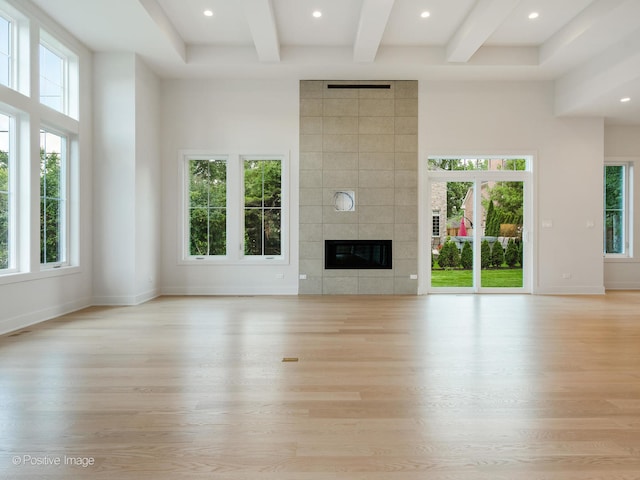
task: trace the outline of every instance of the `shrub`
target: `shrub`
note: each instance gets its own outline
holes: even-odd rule
[[[521,267],[523,267],[523,243],[524,242],[520,241],[518,247],[518,260]]]
[[[504,249],[502,245],[499,241],[495,241],[493,245],[491,251],[491,265],[497,268],[501,267],[504,262],[505,258]]]
[[[513,238],[510,238],[508,242],[506,251],[505,256],[505,261],[509,267],[513,268],[518,263],[519,259],[519,254],[518,247],[515,242]]]
[[[441,268],[454,268],[460,265],[460,254],[456,245],[451,239],[447,239],[442,248],[438,259],[438,263]]]
[[[437,261],[438,265],[442,268],[447,268],[449,264],[450,259],[448,241],[444,242],[446,243],[443,243],[438,256]]]
[[[473,249],[470,242],[465,241],[462,248],[461,257],[461,264],[462,268],[467,270],[472,269],[473,265]]]
[[[488,268],[491,264],[491,248],[489,243],[487,240],[483,240],[481,244],[481,268],[484,269]]]

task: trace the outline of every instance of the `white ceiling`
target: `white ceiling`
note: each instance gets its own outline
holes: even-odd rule
[[[573,116],[603,116],[609,124],[640,124],[640,0],[31,0],[94,51],[135,51],[161,76],[167,78],[229,78],[374,79],[554,81],[556,90],[556,114]],[[320,19],[313,18],[311,12],[316,9],[323,11]],[[527,16],[535,10],[540,17],[532,22]],[[214,12],[213,17],[205,17],[202,12],[208,8]],[[432,14],[426,19],[419,16],[425,9]],[[631,102],[620,104],[621,97],[631,97]]]

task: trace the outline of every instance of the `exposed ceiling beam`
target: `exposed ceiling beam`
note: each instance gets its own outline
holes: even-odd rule
[[[273,7],[272,0],[240,0],[246,17],[248,22],[258,56],[260,62],[280,62],[280,46],[275,16]]]
[[[354,44],[354,62],[366,63],[374,61],[384,33],[390,13],[395,0],[364,0],[362,7],[356,36]]]
[[[540,64],[553,68],[571,69],[594,55],[617,43],[626,36],[639,28],[638,20],[640,16],[640,3],[636,0],[596,0],[587,7],[564,27],[545,42],[540,49]]]
[[[157,0],[139,0],[139,1],[152,19],[158,26],[160,30],[183,61],[186,61],[186,44],[167,16],[165,12],[157,2]]]
[[[517,6],[521,0],[478,0],[474,7],[448,43],[446,50],[446,58],[448,62],[467,63],[474,54],[505,20]]]
[[[625,95],[629,92],[623,89],[640,82],[640,29],[633,34],[626,37],[621,41],[557,80],[555,88],[556,93],[555,109],[557,115],[567,115],[583,113],[582,110],[590,105],[598,104],[603,99],[613,102],[620,100],[611,96],[616,94]]]

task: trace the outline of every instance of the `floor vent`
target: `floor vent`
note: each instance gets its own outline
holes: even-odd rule
[[[282,361],[283,362],[297,362],[299,361],[298,357],[284,357]]]
[[[16,337],[24,334],[32,332],[29,330],[24,330],[19,332],[18,332],[8,335],[8,337]]]

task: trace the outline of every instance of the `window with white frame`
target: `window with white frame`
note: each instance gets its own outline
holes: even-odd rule
[[[0,285],[22,280],[22,275],[56,276],[54,268],[79,266],[79,202],[70,202],[79,191],[79,83],[81,46],[70,37],[63,40],[39,28],[54,24],[44,17],[33,15],[31,9],[23,9],[23,2],[0,0],[0,85],[8,88],[0,88]],[[40,132],[40,162],[33,165],[32,158],[39,153],[31,149],[31,131]],[[29,179],[39,177],[39,195],[33,198]],[[32,229],[33,215],[38,215],[40,229]],[[34,79],[30,74],[34,64],[40,74]],[[40,262],[30,262],[36,255],[40,257]],[[61,118],[57,112],[64,114],[68,118]],[[17,95],[8,89],[22,93]]]
[[[14,178],[14,171],[11,147],[11,132],[12,118],[5,114],[0,113],[0,271],[5,271],[13,268],[15,260],[15,238],[14,233],[15,227],[15,204],[13,190]]]
[[[41,103],[62,113],[66,113],[65,104],[65,94],[66,90],[65,73],[66,67],[64,57],[56,52],[52,48],[42,42],[39,47],[40,85],[40,99]]]
[[[244,256],[279,256],[282,252],[281,236],[282,224],[282,159],[273,159],[252,157],[248,158],[243,158],[244,212]]]
[[[13,65],[13,23],[11,20],[0,13],[0,84],[8,87],[12,87]]]
[[[626,257],[631,256],[629,238],[631,216],[629,211],[630,207],[631,185],[630,181],[632,165],[628,163],[609,163],[604,166],[604,252],[607,257]]]
[[[188,255],[197,257],[216,256],[225,256],[227,251],[226,221],[227,215],[227,160],[223,157],[216,158],[188,158],[188,237]]]
[[[184,202],[184,237],[181,257],[185,261],[211,261],[231,264],[264,260],[287,261],[286,240],[287,236],[286,225],[285,164],[283,156],[242,155],[234,154],[215,155],[201,154],[185,154],[182,161],[183,179],[185,187]]]
[[[79,57],[69,49],[61,42],[45,31],[41,29],[38,53],[39,61],[39,97],[40,103],[71,117],[77,119],[79,99]]]
[[[67,175],[66,137],[46,130],[40,130],[40,233],[40,262],[44,265],[56,266],[67,262],[67,200],[68,196]]]

